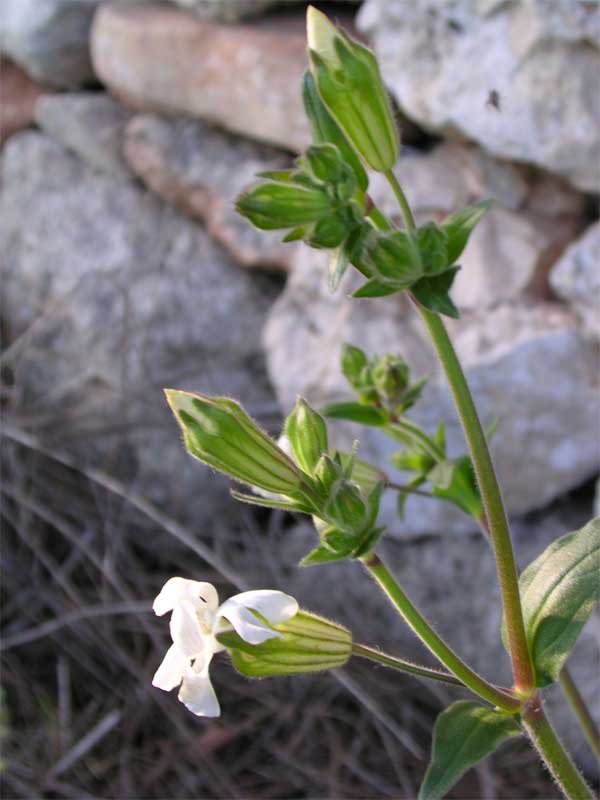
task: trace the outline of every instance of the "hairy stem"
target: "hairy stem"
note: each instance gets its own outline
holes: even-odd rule
[[[508,632],[509,644],[516,690],[524,695],[530,694],[535,684],[533,669],[525,632],[518,581],[518,576],[506,513],[487,442],[466,378],[442,320],[439,316],[425,309],[415,302],[429,332],[448,379],[472,458],[484,505],[487,525],[496,560],[498,574]]]
[[[393,172],[390,169],[385,175],[395,195],[401,210],[408,232],[414,234],[416,230],[416,224],[406,197],[399,182]]]
[[[560,672],[559,679],[562,689],[578,720],[581,728],[587,740],[597,759],[600,759],[600,733],[591,714],[587,705],[566,666]]]
[[[539,695],[536,691],[524,709],[521,717],[523,725],[529,737],[565,796],[570,800],[592,800],[593,794],[574,765],[545,714]]]
[[[408,673],[422,677],[446,683],[461,686],[465,686],[462,682],[454,676],[444,672],[419,665],[413,663],[382,652],[376,649],[365,645],[353,644],[351,654],[372,660],[386,666]]]
[[[485,700],[511,713],[518,713],[521,703],[507,691],[498,689],[484,679],[463,662],[436,632],[409,599],[385,565],[376,554],[372,554],[363,559],[364,564],[412,630],[447,669],[462,683]]]

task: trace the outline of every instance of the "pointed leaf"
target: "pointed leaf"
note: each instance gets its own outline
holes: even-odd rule
[[[557,681],[558,676],[593,608],[600,600],[600,516],[579,530],[565,535],[554,542],[523,572],[519,581],[527,639],[531,649],[538,685],[542,687]],[[506,632],[504,624],[502,634],[506,647]]]
[[[458,701],[440,714],[434,727],[432,757],[418,796],[418,800],[441,800],[466,770],[496,750],[499,745],[508,738],[519,735],[521,731],[515,720],[475,701]]]
[[[447,235],[447,253],[448,265],[455,263],[462,253],[467,243],[469,236],[476,225],[492,206],[493,200],[485,200],[467,207],[451,215],[443,222],[441,226]]]
[[[342,245],[332,251],[329,258],[328,277],[328,287],[330,292],[334,293],[338,287],[341,280],[347,269],[349,262],[347,255]]]
[[[459,314],[458,310],[452,301],[448,293],[452,285],[456,274],[461,267],[456,266],[449,269],[437,275],[423,278],[418,281],[412,286],[411,291],[420,304],[429,310],[438,313],[454,318],[459,318]]]
[[[308,566],[341,560],[347,556],[343,554],[341,555],[337,552],[324,545],[320,545],[309,553],[299,562],[300,566]]]
[[[370,280],[353,293],[351,297],[359,299],[362,298],[372,298],[388,296],[403,290],[396,287],[392,287],[381,283],[376,280]]]
[[[353,421],[360,424],[380,427],[386,424],[386,416],[384,412],[371,406],[365,405],[355,402],[350,401],[348,402],[332,403],[322,408],[321,413],[325,416],[332,418],[343,419]]]
[[[477,484],[471,459],[467,454],[454,460],[451,481],[447,487],[435,486],[432,492],[434,496],[439,497],[451,502],[476,519],[480,519],[483,514],[483,505]]]
[[[286,510],[292,512],[296,512],[310,514],[314,513],[314,509],[309,506],[296,501],[288,501],[272,499],[255,495],[251,495],[233,490],[230,491],[231,496],[238,501],[262,507]]]

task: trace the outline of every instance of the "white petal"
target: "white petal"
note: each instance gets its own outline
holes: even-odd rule
[[[206,604],[212,612],[218,608],[218,595],[214,586],[209,583],[190,580],[179,577],[173,577],[166,582],[153,604],[153,610],[159,616],[171,611],[182,602],[188,602],[198,608]]]
[[[189,658],[191,658],[202,652],[207,646],[206,640],[211,638],[206,636],[203,632],[196,614],[192,606],[186,605],[177,605],[173,610],[170,623],[170,632],[174,643],[183,654]]]
[[[190,660],[178,649],[176,645],[172,645],[169,649],[154,676],[152,683],[155,687],[168,691],[174,688],[180,684],[186,671],[189,666]]]
[[[193,713],[199,716],[216,717],[220,716],[220,706],[209,677],[208,672],[208,662],[199,673],[193,668],[189,667],[184,676],[178,699]]]
[[[246,641],[251,644],[260,644],[268,639],[281,636],[263,623],[248,609],[252,609],[260,613],[268,622],[275,624],[286,621],[294,616],[298,611],[297,601],[292,597],[281,592],[273,590],[257,590],[242,593],[234,596],[223,603],[217,612],[217,626],[220,618],[225,617],[233,626],[238,634]]]

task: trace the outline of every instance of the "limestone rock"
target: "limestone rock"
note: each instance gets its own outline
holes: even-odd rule
[[[582,0],[522,0],[510,3],[493,0],[487,2],[432,0],[415,4],[396,0],[366,0],[357,19],[358,28],[370,36],[387,84],[403,111],[430,130],[478,141],[487,151],[501,157],[535,164],[567,178],[574,186],[596,193],[600,187],[600,96],[597,91],[597,79],[600,68],[600,8]],[[494,91],[498,99],[497,108],[489,98]]]
[[[168,119],[149,114],[136,116],[127,126],[124,141],[124,156],[136,175],[152,190],[187,213],[206,222],[209,231],[233,256],[242,266],[286,269],[292,250],[281,244],[281,233],[258,231],[235,211],[234,202],[237,195],[252,181],[257,172],[287,166],[287,159],[267,146],[260,146],[196,120],[181,118]]]
[[[587,330],[593,336],[600,340],[600,222],[596,222],[586,230],[583,236],[569,246],[563,255],[553,268],[550,277],[551,286],[558,296],[568,302],[578,316],[582,319]]]
[[[302,35],[269,28],[221,25],[200,20],[183,10],[167,7],[109,5],[101,7],[95,19],[92,34],[92,56],[97,75],[111,90],[137,108],[182,114],[203,119],[245,136],[293,150],[303,150],[310,140],[308,123],[303,112],[300,94],[300,79],[306,67],[305,41]]]
[[[20,130],[29,126],[33,121],[34,108],[37,98],[48,90],[31,80],[28,75],[17,66],[7,59],[0,57],[0,94],[2,104],[0,126],[0,145],[13,134]]]
[[[59,419],[64,430],[59,444],[73,447],[89,465],[126,464],[128,478],[134,469],[137,488],[176,515],[183,510],[196,525],[211,525],[235,513],[228,494],[228,483],[187,456],[161,392],[166,385],[240,397],[251,411],[262,413],[274,405],[266,379],[260,347],[260,327],[276,288],[238,268],[198,225],[182,217],[151,194],[126,181],[119,182],[92,169],[42,134],[27,132],[12,137],[4,149],[0,219],[0,246],[4,255],[2,281],[7,321],[13,340],[25,332],[12,356],[11,366],[25,394],[22,413],[35,419]]]
[[[498,416],[501,425],[492,445],[509,512],[520,513],[540,507],[587,478],[599,467],[600,456],[594,435],[595,427],[594,351],[580,335],[572,318],[558,307],[540,302],[532,306],[513,303],[485,312],[463,314],[461,320],[449,326],[486,427]],[[335,297],[327,294],[325,274],[326,266],[323,255],[302,247],[295,256],[288,285],[270,312],[264,335],[270,373],[284,412],[288,410],[299,393],[316,406],[350,396],[339,368],[340,347],[347,341],[372,354],[390,352],[403,354],[417,376],[433,373],[424,397],[409,414],[432,434],[441,418],[446,421],[450,455],[457,455],[465,449],[453,404],[429,342],[416,315],[402,296],[373,300],[352,300],[344,296],[356,286],[356,277],[350,273]],[[386,496],[382,511],[392,530],[415,533],[457,532],[469,529],[473,524],[453,507],[418,497],[408,499],[406,523],[400,523],[395,516],[394,497]],[[348,448],[355,436],[361,439],[360,455],[385,469],[387,458],[399,447],[375,429],[332,425],[338,432],[338,443]]]
[[[121,179],[127,176],[129,172],[121,154],[123,131],[130,114],[123,109],[118,102],[105,93],[80,92],[41,97],[35,108],[35,119],[39,127],[52,138],[58,141],[97,170],[103,171]]]

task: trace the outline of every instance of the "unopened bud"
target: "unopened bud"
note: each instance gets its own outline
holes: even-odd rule
[[[409,385],[410,369],[404,360],[400,357],[387,354],[377,360],[376,364],[373,367],[372,373],[376,388],[381,398],[391,405],[396,405],[400,403],[404,393]]]
[[[346,628],[301,609],[294,617],[286,622],[271,626],[281,636],[272,638],[258,645],[250,645],[234,632],[218,633],[217,638],[229,651],[233,665],[238,671],[249,677],[260,677],[297,674],[319,671],[341,667],[346,663],[352,653],[352,635]]]
[[[190,453],[205,463],[241,482],[267,491],[285,495],[293,494],[301,485],[301,473],[295,464],[238,404],[229,398],[211,397],[174,390],[166,390],[167,399],[183,431],[185,445]]]
[[[307,474],[312,474],[323,453],[327,452],[328,447],[327,430],[323,419],[302,397],[298,399],[292,412],[288,417],[285,424],[285,433],[289,440],[293,453],[298,464]]]
[[[331,208],[331,202],[324,189],[300,184],[296,182],[281,182],[269,181],[257,185],[239,197],[236,203],[237,210],[259,229],[269,230],[290,228],[317,221],[328,214]]]
[[[355,533],[362,530],[365,524],[366,510],[365,504],[362,499],[358,488],[348,481],[342,481],[332,492],[325,506],[324,511],[327,519],[343,532]]]
[[[385,172],[393,167],[398,157],[399,141],[386,92],[383,86],[377,62],[370,50],[347,36],[330,23],[323,13],[310,6],[307,11],[307,35],[311,68],[320,97],[348,140],[367,164],[377,171]]]

